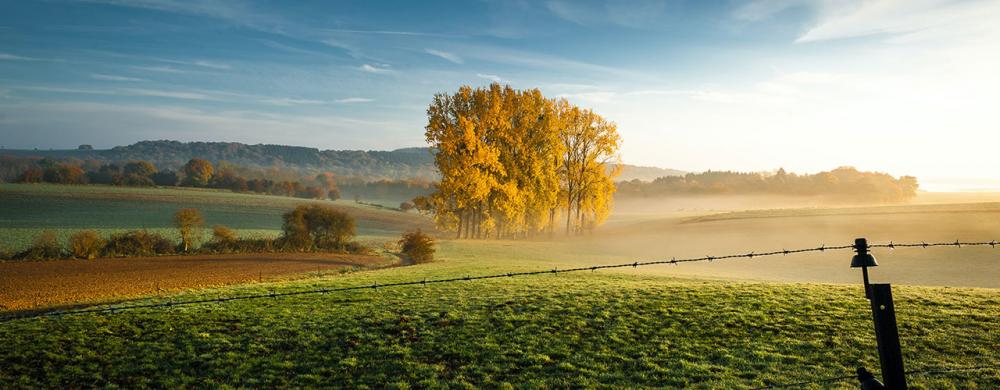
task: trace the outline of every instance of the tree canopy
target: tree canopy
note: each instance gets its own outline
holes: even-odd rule
[[[454,231],[459,238],[515,238],[554,232],[558,217],[565,216],[565,234],[582,232],[601,224],[608,214],[614,190],[613,179],[618,170],[608,168],[618,163],[620,141],[615,124],[588,110],[571,105],[567,101],[545,98],[538,89],[521,91],[495,83],[485,88],[462,87],[453,94],[436,94],[428,109],[427,141],[435,151],[435,164],[442,176],[430,200],[439,228]]]

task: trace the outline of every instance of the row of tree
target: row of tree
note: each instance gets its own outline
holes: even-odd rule
[[[16,181],[23,183],[90,184],[101,184],[131,186],[178,186],[229,189],[235,192],[248,192],[316,199],[340,199],[340,192],[333,174],[328,172],[321,173],[313,177],[300,180],[285,180],[279,181],[263,178],[248,179],[240,174],[241,168],[224,162],[217,167],[207,160],[194,158],[186,163],[179,172],[170,170],[158,170],[156,166],[146,161],[132,161],[121,165],[113,163],[105,164],[95,167],[88,171],[84,167],[66,162],[28,166],[18,177]]]
[[[71,234],[64,248],[52,231],[44,231],[36,238],[31,246],[19,252],[0,255],[0,259],[7,258],[18,260],[41,260],[67,258],[90,259],[101,257],[129,257],[165,255],[179,253],[247,253],[280,252],[343,251],[354,253],[369,253],[369,249],[352,240],[356,234],[355,221],[351,215],[331,207],[318,204],[299,205],[283,215],[282,235],[276,239],[266,238],[241,238],[236,231],[222,225],[212,226],[212,239],[199,247],[206,219],[198,209],[190,208],[179,209],[174,215],[173,222],[180,239],[179,243],[155,232],[137,230],[115,233],[106,238],[91,230],[82,230]]]
[[[539,90],[517,90],[495,83],[485,88],[462,87],[453,94],[436,94],[428,109],[428,122],[425,135],[430,146],[436,150],[435,164],[441,176],[435,192],[424,200],[432,211],[440,228],[456,232],[457,238],[519,238],[555,232],[557,221],[565,221],[565,234],[581,233],[602,223],[610,211],[614,188],[613,178],[618,172],[608,167],[618,164],[620,139],[615,125],[594,112],[571,105],[566,100],[545,98]]]
[[[662,177],[649,182],[644,182],[637,180],[617,183],[618,197],[644,197],[649,198],[684,195],[766,194],[800,196],[820,196],[842,201],[872,203],[895,203],[907,201],[915,197],[919,185],[915,177],[907,176],[896,178],[888,174],[876,172],[863,172],[851,167],[841,167],[830,171],[801,175],[789,173],[782,169],[773,174],[710,171],[702,173],[690,173],[683,176],[674,176]]]

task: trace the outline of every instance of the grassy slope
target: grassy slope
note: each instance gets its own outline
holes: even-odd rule
[[[68,387],[114,384],[124,386],[269,386],[326,384],[381,387],[385,382],[406,385],[502,386],[506,384],[548,386],[649,386],[744,387],[849,374],[858,364],[878,368],[867,304],[857,286],[707,281],[598,272],[521,278],[250,301],[108,315],[19,321],[0,325],[0,385]],[[1000,295],[994,290],[896,287],[895,295],[907,369],[994,363],[1000,338]],[[442,249],[442,261],[433,264],[303,281],[208,291],[180,298],[189,298],[329,286],[341,286],[469,275],[499,271],[535,269],[562,264],[533,262],[497,264],[466,247],[475,244],[447,242]],[[910,379],[915,388],[997,388],[1000,376],[994,371]],[[367,300],[361,302],[337,303],[344,298]],[[838,388],[855,388],[848,381]]]
[[[94,229],[106,234],[116,231],[132,229],[147,229],[173,236],[172,215],[178,208],[195,207],[204,213],[207,225],[222,224],[235,228],[247,236],[275,236],[280,233],[281,214],[300,204],[316,201],[285,197],[234,193],[226,191],[179,188],[136,188],[105,186],[79,186],[0,184],[0,245],[12,250],[25,248],[42,229],[55,230],[64,239],[75,230]],[[355,204],[351,201],[340,200],[335,202],[322,202],[346,210],[357,218],[359,234],[363,237],[397,235],[399,231],[418,227],[429,228],[428,220],[419,216]]]

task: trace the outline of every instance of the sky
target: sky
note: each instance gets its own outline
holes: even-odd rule
[[[846,165],[933,180],[1000,180],[995,168],[1000,166],[1000,75],[1000,1],[881,0],[629,1],[335,1],[25,0],[0,3],[0,144],[5,148],[74,148],[81,143],[103,148],[151,139],[287,144],[330,149],[389,149],[424,145],[425,110],[434,94],[452,92],[462,85],[484,86],[495,81],[523,89],[538,88],[547,96],[565,98],[619,124],[624,162],[693,171],[715,170],[816,172]]]

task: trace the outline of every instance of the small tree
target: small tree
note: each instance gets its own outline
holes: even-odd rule
[[[70,236],[68,244],[71,255],[76,258],[83,259],[94,259],[99,255],[105,243],[103,239],[93,230],[85,230],[75,233]]]
[[[177,211],[174,217],[174,221],[182,240],[183,251],[188,251],[192,245],[200,235],[201,229],[204,224],[204,218],[199,210],[192,208],[185,208]]]
[[[208,185],[213,175],[214,171],[212,164],[206,160],[198,158],[193,158],[183,167],[183,171],[186,177],[185,182],[186,185],[201,187]]]
[[[349,215],[331,207],[316,204],[302,205],[284,215],[283,238],[285,245],[297,250],[322,249],[343,249],[349,241],[355,234],[355,219]]]
[[[430,236],[418,229],[415,231],[405,233],[399,241],[401,253],[415,263],[424,263],[432,261],[435,253],[435,240]]]

